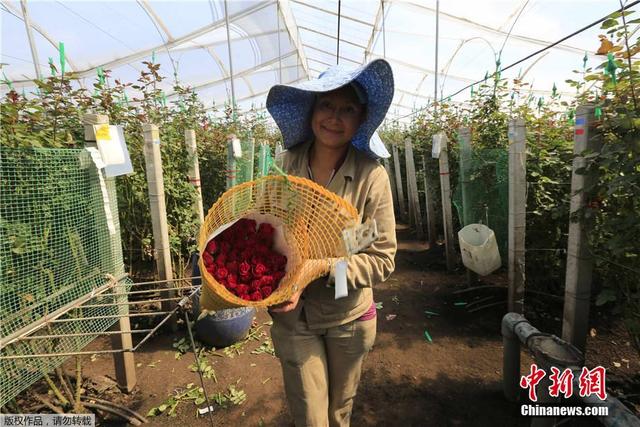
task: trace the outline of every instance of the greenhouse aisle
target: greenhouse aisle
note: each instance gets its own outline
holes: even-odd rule
[[[464,274],[446,274],[442,249],[438,246],[428,251],[417,242],[408,240],[410,230],[399,227],[400,248],[395,274],[377,289],[374,297],[379,304],[377,342],[366,362],[352,420],[352,426],[402,426],[528,425],[529,420],[519,416],[519,405],[509,404],[503,398],[501,386],[502,344],[499,326],[505,308],[500,305],[469,313],[467,306],[481,307],[488,294],[453,293],[466,287]],[[201,356],[215,372],[215,377],[204,379],[210,400],[227,399],[223,406],[213,403],[215,426],[291,426],[284,399],[282,377],[277,359],[270,354],[269,315],[262,310],[248,340],[232,349],[203,352]],[[170,396],[183,394],[190,383],[199,385],[199,377],[193,372],[194,354],[184,346],[185,354],[180,354],[180,339],[186,334],[183,328],[176,335],[164,334],[145,346],[136,355],[138,386],[133,395],[125,396],[115,391],[112,360],[108,354],[85,358],[85,374],[90,384],[111,399],[143,414],[164,404],[169,405],[164,413],[149,419],[154,425],[211,425],[207,417],[197,417],[194,400],[187,397],[171,400]],[[640,360],[630,350],[622,356],[630,360],[632,365],[620,367],[621,377],[640,370]],[[247,395],[244,403],[235,406],[228,399],[242,390]],[[486,282],[498,285],[505,284],[506,274],[487,277]],[[522,372],[528,369],[531,359],[523,352]],[[580,425],[598,425],[596,421],[582,419]],[[98,340],[90,348],[103,348],[107,344]],[[175,418],[166,415],[176,401]],[[66,369],[71,373],[75,365],[69,364]]]

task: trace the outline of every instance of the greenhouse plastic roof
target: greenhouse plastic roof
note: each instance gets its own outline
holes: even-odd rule
[[[79,84],[91,88],[98,67],[112,70],[111,77],[134,83],[143,67],[142,61],[154,60],[161,65],[162,87],[169,101],[176,99],[173,93],[174,74],[181,83],[193,86],[207,107],[220,108],[231,99],[233,91],[240,111],[263,108],[269,88],[278,83],[289,84],[312,78],[337,61],[338,20],[340,25],[339,62],[355,66],[375,58],[386,58],[392,64],[396,82],[396,92],[388,118],[405,118],[416,109],[429,105],[434,93],[436,34],[436,1],[354,0],[341,0],[338,15],[338,0],[211,1],[28,1],[2,0],[2,37],[1,54],[4,76],[17,90],[33,88],[37,74],[49,76],[49,57],[58,65],[59,41],[65,45],[66,69],[81,77]],[[438,96],[445,98],[496,70],[496,58],[501,51],[500,63],[504,67],[619,9],[618,0],[564,1],[539,0],[497,1],[459,1],[440,1],[438,57]],[[604,59],[595,55],[601,31],[597,25],[504,72],[503,77],[515,78],[519,75],[529,82],[536,97],[550,97],[554,83],[562,96],[571,96],[575,91],[564,81],[574,76],[572,70],[582,70],[585,53],[588,66],[599,65]],[[452,101],[463,101],[471,97],[470,89],[453,96]],[[228,12],[231,58],[228,51],[225,6]],[[25,19],[30,24],[33,45],[29,40]]]

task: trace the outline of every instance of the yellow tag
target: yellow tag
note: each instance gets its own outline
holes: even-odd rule
[[[95,133],[96,135],[96,140],[110,141],[111,140],[110,131],[109,125],[106,124],[98,126]]]

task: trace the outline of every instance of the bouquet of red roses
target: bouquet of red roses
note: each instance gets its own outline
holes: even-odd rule
[[[252,301],[260,301],[267,298],[277,289],[280,282],[286,273],[287,257],[277,251],[274,247],[275,228],[268,222],[258,224],[254,219],[242,218],[208,241],[202,255],[202,260],[206,269],[218,283],[222,284],[227,290],[243,300]]]

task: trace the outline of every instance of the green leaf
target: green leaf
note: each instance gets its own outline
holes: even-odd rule
[[[616,19],[608,18],[610,19],[606,19],[602,24],[601,28],[603,29],[607,29],[618,25],[618,21]]]
[[[596,300],[596,306],[601,306],[609,302],[614,302],[616,301],[616,297],[615,292],[611,289],[606,288],[598,296]]]

